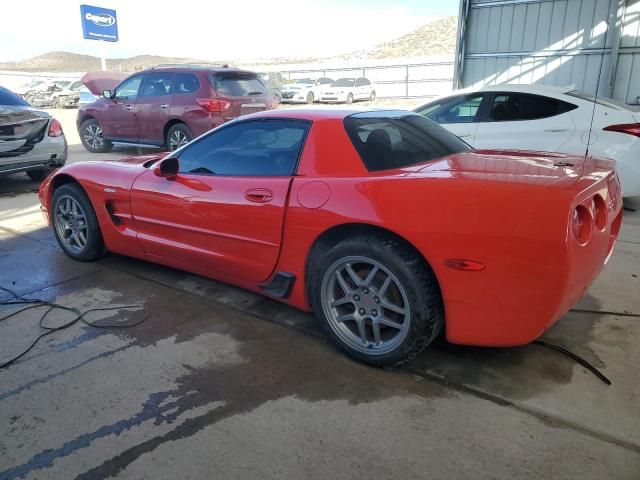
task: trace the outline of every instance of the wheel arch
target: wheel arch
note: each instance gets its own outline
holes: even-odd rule
[[[315,256],[339,242],[350,237],[358,235],[365,235],[380,236],[393,239],[397,241],[418,257],[425,266],[432,272],[441,290],[440,282],[435,271],[429,261],[417,247],[403,236],[387,228],[376,225],[365,223],[346,223],[333,226],[325,230],[315,239],[310,248],[305,263],[305,293],[308,300],[312,299],[309,290],[311,285],[310,276],[311,265],[315,262]]]
[[[66,184],[75,184],[79,186],[91,201],[91,198],[86,190],[78,179],[71,175],[67,173],[56,173],[52,178],[50,183],[48,187],[47,196],[48,212],[50,220],[52,221],[51,214],[53,195],[55,191],[60,187]]]

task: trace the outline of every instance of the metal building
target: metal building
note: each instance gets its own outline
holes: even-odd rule
[[[640,0],[461,0],[454,80],[454,88],[475,87],[490,84],[516,83],[521,84],[537,83],[563,86],[574,85],[578,89],[634,104],[640,103]]]

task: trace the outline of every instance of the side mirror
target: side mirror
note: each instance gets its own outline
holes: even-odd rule
[[[104,90],[103,92],[103,96],[106,98],[111,99],[113,94],[113,91],[111,90]]]
[[[154,167],[154,173],[156,176],[165,178],[169,180],[175,179],[179,171],[179,164],[178,159],[173,157],[169,157],[164,159],[160,162]]]

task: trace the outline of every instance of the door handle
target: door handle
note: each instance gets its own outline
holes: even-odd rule
[[[459,138],[464,138],[473,136],[470,134],[465,134],[463,135],[458,135]]]
[[[245,192],[245,198],[249,201],[257,203],[266,203],[270,202],[273,198],[273,193],[270,189],[256,188],[255,189],[251,189]]]
[[[125,105],[124,108],[125,109],[129,111],[132,111],[134,107],[131,105]]]
[[[568,129],[564,129],[558,128],[556,129],[547,129],[543,130],[546,132],[555,133],[566,132],[570,130]]]
[[[164,109],[169,108],[169,104],[162,104],[161,103],[160,108]]]

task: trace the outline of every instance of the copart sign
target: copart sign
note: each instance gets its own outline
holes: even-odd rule
[[[116,11],[111,9],[87,5],[80,5],[83,34],[84,39],[98,40],[114,42],[118,42],[118,35]]]

